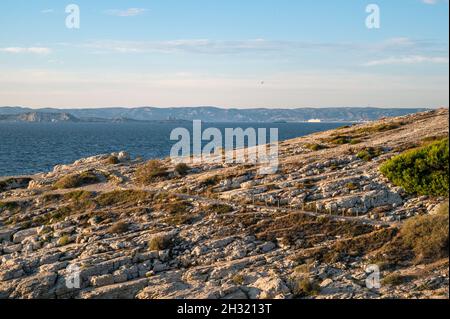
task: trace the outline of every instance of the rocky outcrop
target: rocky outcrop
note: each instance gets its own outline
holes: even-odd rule
[[[239,165],[203,164],[193,165],[185,177],[172,173],[175,166],[166,159],[167,176],[145,187],[134,183],[136,169],[143,163],[124,152],[95,156],[55,167],[53,171],[32,176],[24,183],[9,184],[0,194],[0,298],[221,298],[225,299],[290,298],[429,298],[448,297],[448,260],[422,265],[400,262],[393,269],[381,270],[380,279],[398,274],[407,279],[397,285],[383,284],[379,290],[366,287],[367,268],[372,262],[374,254],[392,240],[403,221],[416,215],[435,214],[446,199],[427,196],[414,196],[388,182],[377,169],[384,160],[431,137],[448,135],[448,111],[442,110],[381,121],[381,124],[402,122],[401,127],[367,135],[360,133],[379,123],[368,124],[321,133],[281,143],[278,173],[270,175],[259,175],[253,166]],[[63,176],[85,172],[98,171],[104,178],[93,184],[72,189],[55,190],[52,185]],[[369,162],[356,156],[363,148],[382,146],[383,152]],[[337,135],[350,135],[358,133],[359,143],[335,145],[329,141]],[[312,151],[310,144],[324,145],[318,151]],[[108,161],[112,155],[119,161]]]

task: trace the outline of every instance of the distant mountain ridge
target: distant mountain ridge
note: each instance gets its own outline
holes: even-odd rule
[[[167,108],[146,107],[134,108],[103,108],[81,109],[62,109],[50,108],[34,109],[22,107],[0,107],[0,121],[47,122],[79,122],[142,121],[201,120],[205,122],[302,122],[312,120],[320,120],[324,122],[352,122],[373,121],[385,117],[394,117],[426,111],[426,108],[363,108],[344,107],[320,108],[274,109],[261,108],[257,109],[226,109],[214,107],[189,107]]]
[[[38,123],[45,122],[80,122],[80,119],[76,118],[76,117],[69,113],[64,112],[60,113],[56,112],[55,113],[39,112],[28,112],[26,113],[14,114],[10,114],[0,115],[0,121],[17,122],[34,122]]]

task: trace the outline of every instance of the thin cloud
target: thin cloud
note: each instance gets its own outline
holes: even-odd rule
[[[403,57],[392,57],[384,59],[370,61],[365,64],[365,66],[373,66],[390,65],[415,64],[425,63],[440,64],[449,64],[449,57],[438,57],[416,56],[405,56]]]
[[[421,0],[422,3],[429,5],[433,5],[437,4],[441,2],[449,4],[448,3],[450,2],[447,0]]]
[[[260,39],[256,39],[229,41],[204,39],[185,39],[165,41],[97,41],[82,44],[81,47],[95,50],[96,53],[183,53],[218,55],[243,54],[249,53],[254,54],[289,52],[303,52],[307,50],[318,50],[334,52],[339,51],[350,51],[374,53],[384,53],[389,52],[394,56],[399,56],[403,54],[430,56],[428,55],[446,55],[448,51],[443,44],[425,40],[415,40],[407,38],[392,38],[385,41],[376,43],[352,43],[348,42],[334,43],[330,42],[282,41]]]
[[[6,47],[4,48],[0,48],[0,52],[8,53],[13,54],[19,54],[28,53],[42,55],[46,55],[51,53],[53,51],[49,48],[43,47]]]
[[[40,11],[41,13],[46,14],[54,13],[56,11],[53,9],[44,9]]]
[[[106,14],[114,16],[125,17],[137,16],[142,14],[146,12],[147,10],[148,9],[140,8],[127,8],[129,9],[122,10],[114,9],[110,9],[106,11],[105,10]]]

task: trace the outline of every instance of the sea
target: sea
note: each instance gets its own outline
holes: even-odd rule
[[[186,128],[192,133],[192,122],[134,122],[112,123],[0,123],[0,176],[9,176],[28,175],[41,172],[51,171],[55,165],[72,163],[76,160],[94,155],[125,151],[134,157],[140,156],[146,159],[169,157],[171,148],[178,141],[170,141],[170,135],[173,129],[180,127]],[[339,127],[349,123],[202,123],[202,129],[213,127],[220,129],[223,135],[226,128],[255,128],[266,128],[268,133],[270,128],[278,128],[279,140],[281,141]]]

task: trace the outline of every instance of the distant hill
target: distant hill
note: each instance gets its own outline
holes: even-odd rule
[[[425,111],[427,108],[394,108],[390,109],[378,108],[353,108],[348,107],[324,108],[273,109],[262,108],[258,109],[226,109],[214,107],[190,107],[168,108],[143,107],[139,108],[103,108],[81,109],[56,109],[50,108],[36,109],[17,107],[0,107],[0,121],[11,119],[18,115],[27,114],[24,121],[37,122],[40,118],[42,122],[65,121],[142,121],[201,120],[207,122],[301,122],[313,120],[320,120],[324,122],[354,122],[371,121],[386,117],[395,117]]]
[[[25,113],[0,115],[0,121],[15,122],[39,122],[37,123],[44,122],[80,122],[80,119],[76,118],[76,117],[69,113],[63,112],[59,113],[57,112],[53,113],[41,112],[27,112]]]
[[[5,112],[8,114],[1,114],[0,110],[0,122],[18,122],[41,123],[50,123],[69,122],[73,123],[82,122],[90,122],[108,123],[115,122],[113,123],[128,122],[135,122],[138,120],[134,120],[120,117],[119,118],[115,118],[79,117],[74,116],[70,113],[64,112],[58,112],[55,110],[51,112],[40,110],[36,112],[30,112],[20,113],[20,111],[29,109],[15,108],[16,114],[10,109]]]

